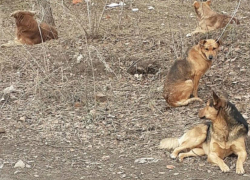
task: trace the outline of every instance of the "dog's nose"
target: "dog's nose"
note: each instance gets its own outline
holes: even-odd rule
[[[209,60],[212,60],[213,58],[213,56],[211,55],[209,55]]]

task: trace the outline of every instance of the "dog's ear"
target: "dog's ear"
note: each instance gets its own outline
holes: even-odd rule
[[[218,45],[219,48],[222,44],[222,41],[220,40],[216,40],[216,41]]]
[[[14,18],[18,17],[19,12],[17,11],[16,11],[12,13],[11,12],[10,17],[14,17]]]
[[[208,6],[211,6],[211,2],[212,4],[211,0],[207,0],[206,3]]]
[[[29,14],[32,16],[36,15],[36,11],[29,11]]]
[[[193,5],[197,10],[200,6],[200,3],[196,1],[193,3]]]
[[[223,104],[224,104],[222,99],[220,98],[219,97],[213,90],[213,107],[214,105],[215,109],[219,110],[218,109],[223,106]]]
[[[204,40],[200,40],[199,43],[200,47],[203,47],[207,41],[203,39]]]

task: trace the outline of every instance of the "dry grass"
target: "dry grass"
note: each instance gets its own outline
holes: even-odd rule
[[[59,39],[34,46],[22,46],[0,49],[0,70],[1,90],[12,85],[19,91],[14,93],[6,100],[1,102],[1,110],[2,124],[8,132],[2,138],[3,149],[2,154],[3,159],[9,163],[3,169],[3,177],[10,177],[22,179],[32,179],[35,174],[39,174],[41,179],[51,178],[56,179],[80,179],[80,177],[100,179],[119,179],[122,175],[116,172],[124,171],[128,178],[159,179],[169,178],[174,172],[184,172],[181,178],[194,177],[200,177],[201,172],[207,178],[207,172],[202,170],[192,175],[192,168],[204,169],[197,164],[205,159],[195,159],[194,167],[188,166],[193,160],[189,159],[182,165],[171,160],[156,148],[160,139],[165,137],[182,134],[183,130],[201,121],[197,118],[197,111],[202,105],[197,103],[186,107],[167,109],[162,94],[164,76],[171,65],[177,58],[183,58],[187,49],[198,41],[200,37],[185,38],[186,34],[194,30],[196,24],[193,10],[191,1],[162,1],[158,0],[134,1],[124,1],[127,5],[123,8],[104,8],[106,4],[112,1],[100,1],[96,0],[91,8],[85,3],[74,5],[67,1],[63,5],[60,1],[51,3],[57,28],[59,32]],[[250,77],[248,73],[249,65],[249,13],[248,2],[243,0],[236,17],[246,17],[238,28],[234,26],[228,30],[228,38],[224,40],[222,49],[217,60],[211,69],[202,80],[198,94],[205,100],[209,97],[211,89],[222,89],[228,92],[230,98],[240,109],[244,115],[250,117],[249,107]],[[0,32],[0,44],[4,43],[14,38],[14,20],[7,16],[12,11],[20,9],[36,9],[33,1],[16,1],[11,3],[4,1],[1,6],[0,17],[5,17]],[[140,62],[149,61],[160,63],[160,71],[156,74],[143,75],[141,79],[127,73],[127,69],[136,61]],[[134,164],[135,158],[150,156],[161,159],[158,164],[146,165],[142,167]],[[20,159],[30,163],[33,168],[22,170],[26,173],[14,175],[13,163]],[[230,14],[235,9],[237,2],[224,3],[223,0],[216,2],[215,10],[219,11],[223,10]],[[177,169],[162,176],[158,172],[165,171],[166,163],[175,165]],[[95,95],[99,91],[108,97],[106,102],[98,102]],[[215,168],[207,164],[204,168],[214,170],[212,176],[226,177]],[[105,161],[101,157],[109,155],[111,160]],[[218,37],[221,31],[208,35]],[[130,8],[139,8],[139,12],[132,12]],[[153,6],[155,10],[148,10],[148,6]],[[20,121],[20,117],[25,117],[25,122]],[[231,163],[235,158],[231,158],[226,163]],[[52,175],[48,176],[41,172],[47,172]],[[59,174],[64,171],[63,178]],[[245,167],[249,167],[248,160]],[[140,175],[139,170],[145,173]]]

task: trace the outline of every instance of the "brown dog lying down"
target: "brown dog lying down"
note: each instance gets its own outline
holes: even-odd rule
[[[206,118],[212,121],[211,122],[197,125],[191,129],[187,131],[184,135],[179,138],[168,138],[161,140],[159,148],[175,149],[170,156],[172,158],[178,158],[181,163],[185,157],[207,155],[207,160],[212,163],[218,166],[223,172],[227,172],[230,170],[223,160],[225,158],[231,154],[237,155],[238,157],[236,164],[236,174],[244,174],[243,164],[247,157],[247,155],[245,143],[245,139],[248,133],[248,125],[246,121],[241,114],[234,105],[224,98],[220,98],[213,92],[213,99],[209,100],[204,108],[200,110],[199,115],[200,118]]]
[[[212,64],[212,60],[216,58],[220,44],[221,43],[211,39],[202,40],[196,45],[191,48],[188,52],[188,58],[181,60],[176,60],[167,75],[164,85],[163,96],[168,104],[172,106],[181,106],[186,105],[194,101],[203,101],[198,97],[197,93],[199,81],[200,79],[211,66]],[[193,94],[194,97],[190,98]]]
[[[25,44],[32,45],[41,43],[51,39],[57,39],[58,37],[58,33],[55,28],[45,23],[38,24],[36,20],[34,18],[35,12],[31,11],[16,11],[11,14],[12,15],[10,16],[15,18],[16,26],[16,33],[15,44]]]
[[[205,2],[199,2],[195,1],[193,5],[194,5],[195,11],[197,15],[199,23],[197,28],[191,33],[187,34],[187,37],[191,36],[197,33],[206,33],[206,32],[222,28],[226,26],[232,18],[232,21],[229,23],[233,24],[235,22],[236,24],[240,24],[239,20],[230,16],[222,14],[215,12],[210,8],[211,2],[211,0],[209,0]]]

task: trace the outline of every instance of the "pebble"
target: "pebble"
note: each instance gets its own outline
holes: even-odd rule
[[[151,163],[158,162],[158,159],[150,158],[141,158],[137,159],[133,162],[136,163],[142,164],[145,163]]]
[[[176,167],[173,165],[167,165],[166,168],[169,169],[174,169]]]
[[[0,128],[0,133],[5,133],[6,132],[4,128]]]
[[[175,176],[180,174],[178,173],[174,173]]]
[[[21,116],[19,120],[23,122],[25,122],[26,119],[24,115],[22,118]]]
[[[25,167],[25,163],[21,160],[20,160],[15,164],[14,168],[24,168]]]

